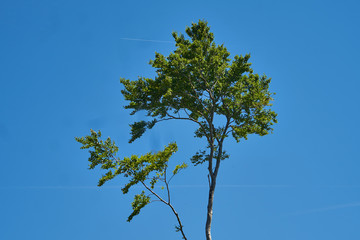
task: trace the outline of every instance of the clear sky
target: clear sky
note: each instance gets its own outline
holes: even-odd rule
[[[152,203],[129,223],[125,220],[131,212],[130,204],[137,189],[124,196],[120,189],[123,183],[119,178],[101,188],[96,187],[101,171],[88,171],[87,151],[81,150],[74,137],[89,134],[89,129],[102,130],[104,137],[111,136],[119,146],[121,157],[159,150],[171,141],[177,141],[179,150],[171,160],[173,165],[189,159],[202,143],[193,138],[194,125],[182,122],[169,122],[159,125],[132,144],[128,144],[130,123],[145,116],[130,116],[121,93],[120,77],[135,79],[139,76],[154,77],[154,70],[147,64],[156,51],[168,55],[174,48],[171,31],[184,32],[186,26],[201,19],[207,19],[218,44],[224,43],[232,55],[250,53],[255,72],[272,77],[271,90],[277,93],[274,104],[279,120],[273,134],[263,137],[254,136],[238,144],[231,140],[224,142],[231,158],[223,162],[219,174],[214,205],[213,240],[231,240],[235,239],[258,240],[356,240],[360,239],[360,203],[359,104],[360,6],[356,1],[147,1],[35,1],[1,0],[0,5],[0,147],[1,151],[0,184],[0,240],[121,239],[180,239],[181,235],[173,230],[177,219],[161,203]],[[181,217],[189,240],[205,239],[204,231],[207,195],[207,181],[205,165],[189,168],[177,176],[172,183],[173,201]]]

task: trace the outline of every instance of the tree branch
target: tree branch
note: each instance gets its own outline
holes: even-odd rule
[[[230,124],[231,118],[229,117],[227,117],[227,122],[223,132],[222,137],[220,141],[218,141],[218,146],[219,146],[217,159],[216,160],[216,164],[214,172],[215,177],[217,176],[220,165],[222,152],[223,144],[224,138],[225,140],[226,132]]]
[[[166,178],[167,167],[165,167],[164,176],[164,181],[166,186],[168,198],[168,202],[170,205],[170,196],[169,185]]]
[[[142,181],[140,181],[146,189],[156,196],[159,200],[171,208],[172,211],[176,217],[179,224],[179,230],[181,233],[183,237],[183,239],[187,240],[187,239],[183,230],[183,226],[179,216],[177,212],[176,212],[174,208],[170,203],[171,202],[167,202],[164,200],[149,187]]]
[[[206,131],[207,130],[203,128],[205,127],[198,121],[192,118],[177,117],[173,116],[168,113],[165,114],[167,115],[171,118],[163,119],[161,120],[170,120],[174,119],[183,120],[188,120],[196,123],[201,127],[204,132],[205,133]],[[207,135],[205,134],[203,135],[207,136],[206,137],[208,141],[210,141]],[[159,122],[161,121],[160,119]]]

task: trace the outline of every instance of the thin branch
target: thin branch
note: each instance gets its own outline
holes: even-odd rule
[[[204,81],[208,88],[209,86],[210,88],[210,86],[206,79],[203,75],[203,73],[204,72],[200,71],[200,76]]]
[[[214,88],[218,82],[219,78],[217,78],[217,79],[213,85],[212,85],[210,90],[213,91]]]
[[[223,142],[225,138],[225,134],[229,126],[231,119],[230,117],[227,117],[227,122],[223,132],[221,140],[218,143],[219,148],[218,151],[218,155],[216,160],[216,164],[214,172],[215,177],[217,176],[220,165],[222,152]]]
[[[168,198],[168,202],[170,205],[170,194],[169,187],[168,183],[166,179],[167,166],[165,167],[164,176],[164,181],[166,186]]]
[[[142,181],[140,181],[146,189],[152,193],[154,195],[162,202],[167,205],[169,205],[169,203],[164,200],[157,194],[149,187]]]
[[[165,114],[167,115],[172,119],[187,120],[194,121],[192,122],[200,123],[194,119],[190,118],[180,117],[181,116],[176,117],[172,115],[171,115],[168,113]]]
[[[150,204],[154,202],[162,202],[159,200],[153,200],[148,203]]]
[[[168,182],[169,185],[171,181],[175,175],[173,174],[170,178]]]
[[[173,119],[182,120],[188,120],[196,123],[201,127],[204,132],[206,132],[206,129],[204,129],[204,126],[198,121],[192,118],[177,117],[173,116],[168,113],[165,113],[171,118],[165,119],[162,120],[169,120]],[[206,134],[205,135],[208,141],[210,141],[210,140]],[[207,120],[206,117],[205,119]]]
[[[231,131],[230,129],[227,133],[226,131],[226,135],[231,134],[229,133],[233,132],[232,128]]]
[[[191,118],[190,115],[186,110],[186,108],[183,109],[186,114],[189,118]]]
[[[179,224],[179,229],[183,237],[183,239],[187,240],[187,239],[183,230],[183,226],[178,214],[172,205],[168,202],[167,202],[164,200],[150,188],[142,181],[141,182],[147,190],[154,194],[159,200],[160,201],[169,206],[173,212],[176,217]]]
[[[222,103],[227,113],[227,116],[231,117],[230,116],[230,111],[227,105],[225,104],[224,99],[222,94],[221,93],[220,98]]]

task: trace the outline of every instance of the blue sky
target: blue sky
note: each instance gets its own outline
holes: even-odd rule
[[[120,77],[135,79],[139,76],[154,77],[154,70],[147,64],[157,51],[166,55],[174,49],[171,31],[184,32],[185,27],[201,19],[207,19],[218,44],[224,43],[232,55],[250,53],[255,72],[272,77],[271,90],[277,93],[274,104],[279,120],[272,135],[261,137],[254,136],[238,144],[230,139],[225,146],[231,157],[221,165],[214,202],[213,239],[282,240],[317,240],[360,239],[360,190],[359,121],[359,41],[359,4],[355,1],[101,1],[34,1],[2,0],[0,4],[0,82],[0,147],[2,151],[0,174],[0,240],[37,239],[180,239],[180,235],[173,230],[176,220],[169,210],[157,203],[150,204],[130,224],[125,221],[131,211],[132,196],[138,189],[124,196],[121,192],[122,180],[117,179],[101,188],[95,187],[102,171],[88,171],[87,151],[81,151],[74,137],[88,134],[90,129],[101,129],[104,136],[109,136],[117,142],[122,157],[161,149],[164,145],[176,140],[180,149],[172,159],[172,165],[187,160],[203,143],[193,137],[194,125],[182,122],[167,122],[156,127],[131,145],[127,143],[130,136],[128,124],[136,120],[143,119],[144,115],[130,116],[121,93]],[[206,166],[189,167],[173,180],[172,187],[174,204],[181,216],[189,239],[205,239],[204,233],[207,193]]]

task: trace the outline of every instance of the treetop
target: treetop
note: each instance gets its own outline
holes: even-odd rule
[[[122,93],[129,104],[124,108],[133,110],[131,114],[144,110],[152,120],[148,122],[144,121],[132,123],[132,135],[130,142],[140,137],[146,129],[150,129],[157,123],[164,120],[177,119],[189,120],[199,124],[199,129],[194,133],[198,137],[209,137],[212,127],[214,136],[219,140],[231,133],[235,140],[246,139],[249,134],[265,135],[271,132],[273,124],[277,122],[275,112],[270,109],[273,94],[269,90],[270,78],[253,73],[249,60],[251,54],[241,55],[235,55],[233,59],[229,58],[230,54],[223,44],[217,46],[214,41],[214,36],[206,21],[201,20],[197,23],[193,23],[191,27],[187,27],[185,31],[187,36],[173,32],[176,49],[166,57],[159,53],[155,53],[155,59],[150,61],[151,66],[156,69],[156,75],[154,79],[141,77],[134,81],[125,79],[120,80],[124,87]],[[227,124],[218,127],[212,126],[215,117],[226,119]],[[223,132],[226,127],[229,131]]]

